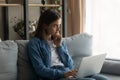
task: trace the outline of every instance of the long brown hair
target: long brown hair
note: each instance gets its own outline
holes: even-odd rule
[[[42,25],[46,24],[44,25],[49,25],[53,22],[60,18],[61,18],[61,16],[57,11],[49,9],[46,10],[46,11],[42,13],[39,19],[37,28],[35,33],[35,37],[41,37],[42,39],[42,35],[44,30],[44,26]]]

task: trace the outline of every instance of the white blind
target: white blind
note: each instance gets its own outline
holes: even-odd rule
[[[116,59],[120,59],[120,0],[86,0],[86,19],[85,32],[86,32],[93,35],[93,52],[96,53],[107,53],[107,57],[110,58]]]

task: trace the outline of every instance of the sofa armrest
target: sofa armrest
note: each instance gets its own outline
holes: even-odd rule
[[[105,61],[102,68],[101,73],[104,73],[116,75],[120,75],[120,70],[119,72],[120,68],[120,61],[118,60],[105,60]]]

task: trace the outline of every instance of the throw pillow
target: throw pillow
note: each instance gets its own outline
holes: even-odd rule
[[[27,46],[28,40],[16,40],[16,42],[18,45],[18,80],[36,80],[37,77],[31,63],[27,54]]]
[[[75,64],[75,68],[76,68],[80,67],[78,66],[80,63],[82,59],[82,57],[89,56],[92,54],[92,35],[90,35],[86,33],[80,33],[82,34],[77,34],[70,37],[67,37],[62,40],[65,40],[66,43],[68,48],[69,52],[73,59]]]
[[[14,41],[8,40],[6,41],[4,41],[0,42],[0,80],[17,80],[17,65],[16,67],[17,61],[17,54],[18,56],[17,51],[18,53],[17,45]]]

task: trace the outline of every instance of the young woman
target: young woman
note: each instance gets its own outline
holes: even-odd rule
[[[78,71],[74,69],[74,64],[72,59],[71,56],[70,56],[65,43],[66,42],[62,41],[62,36],[60,32],[61,26],[61,18],[60,14],[55,11],[49,9],[42,13],[41,15],[39,19],[39,20],[36,32],[35,37],[29,41],[28,46],[28,54],[36,73],[38,77],[38,80],[58,80],[63,78],[64,80],[71,79],[76,76],[77,72]],[[93,76],[93,78],[76,78],[73,80],[107,80],[107,78],[103,77],[96,75],[98,76]]]

